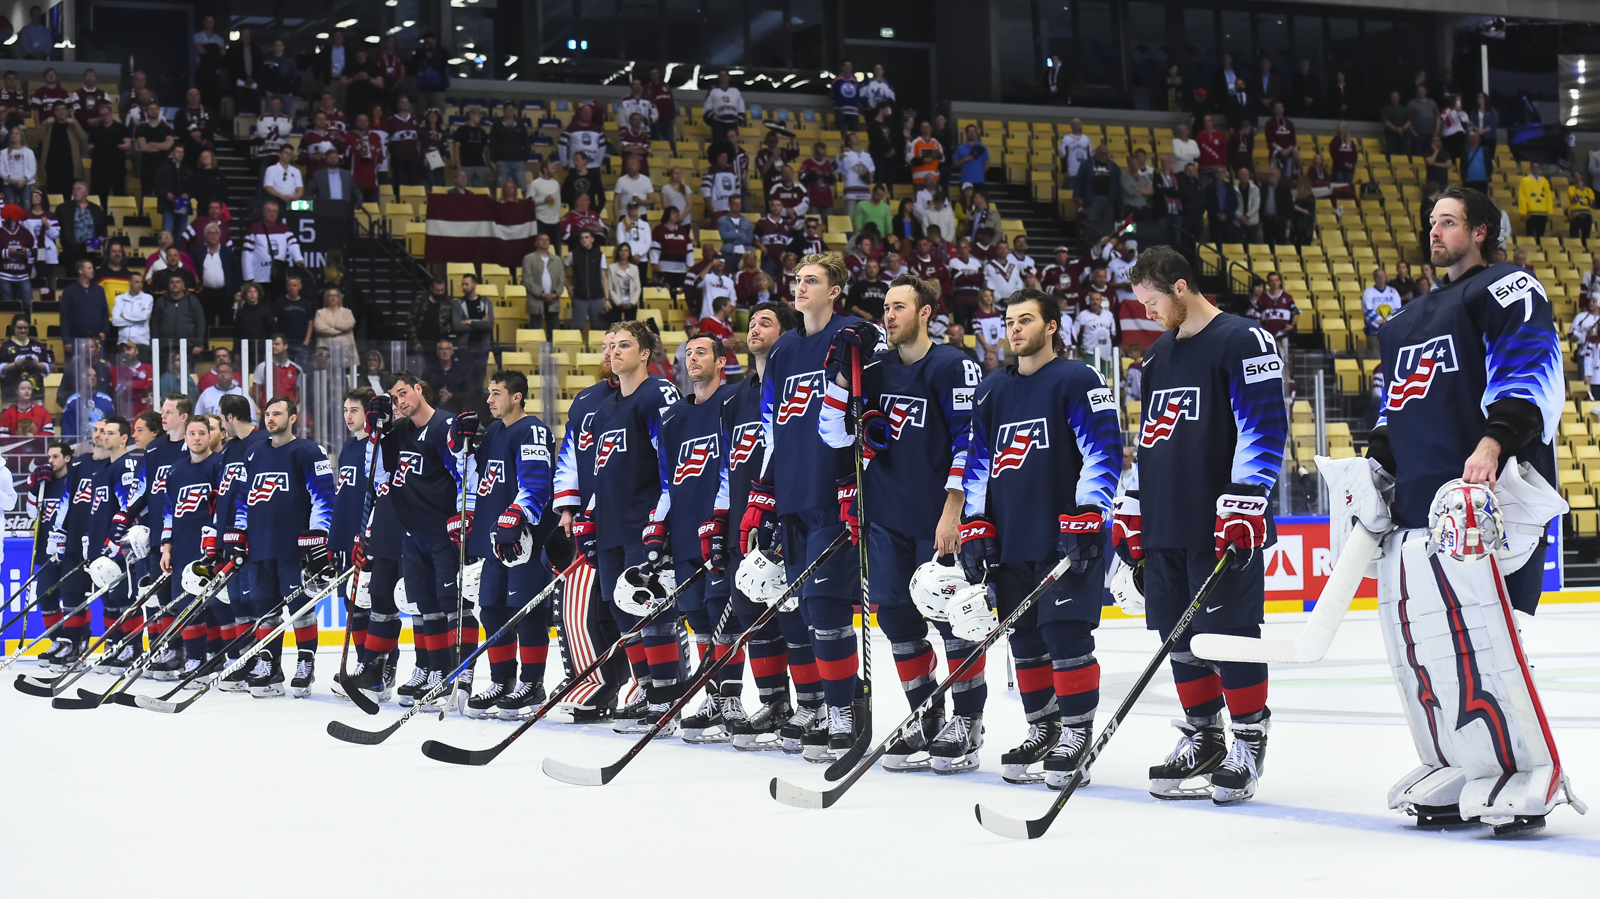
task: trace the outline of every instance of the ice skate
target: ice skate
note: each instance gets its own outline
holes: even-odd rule
[[[529,717],[543,705],[547,697],[546,692],[541,684],[518,681],[498,702],[498,717],[503,720],[519,720]]]
[[[1260,775],[1264,770],[1264,761],[1270,718],[1264,718],[1255,724],[1234,724],[1231,729],[1234,738],[1232,748],[1220,765],[1212,773],[1211,778],[1213,803],[1221,805],[1248,800],[1255,795]]]
[[[1066,727],[1061,730],[1057,743],[1043,759],[1046,786],[1053,790],[1063,790],[1076,770],[1082,765],[1089,748],[1092,734],[1092,725]],[[1087,786],[1090,782],[1089,771],[1085,769],[1078,787]]]
[[[1221,763],[1228,750],[1221,726],[1210,725],[1198,727],[1181,720],[1174,720],[1173,724],[1183,734],[1178,744],[1164,762],[1149,769],[1151,782],[1150,792],[1155,798],[1176,800],[1209,798],[1212,794],[1210,787],[1211,774]],[[1184,784],[1197,778],[1203,778],[1206,785]]]
[[[1001,759],[1002,777],[1006,782],[1016,784],[1035,784],[1043,782],[1046,776],[1043,772],[1031,772],[1029,767],[1042,761],[1060,739],[1062,728],[1059,718],[1053,716],[1044,720],[1030,723],[1029,732],[1023,743],[1003,754]]]
[[[398,697],[398,703],[401,707],[408,708],[415,704],[419,696],[426,692],[430,674],[429,670],[419,667],[414,669],[413,673],[408,681],[397,688],[395,692]]]
[[[945,726],[945,714],[943,708],[930,710],[918,720],[902,729],[891,742],[882,758],[882,766],[885,771],[901,773],[928,770],[931,766],[927,752],[935,738]]]
[[[978,749],[983,745],[984,727],[981,715],[966,716],[957,714],[951,717],[929,746],[929,765],[935,773],[943,775],[962,773],[977,770],[979,766]]]
[[[471,696],[468,701],[466,713],[467,717],[474,719],[484,719],[490,716],[492,710],[497,710],[498,703],[511,691],[512,683],[492,680],[484,690]]]
[[[708,692],[695,713],[681,719],[681,735],[684,741],[690,743],[713,743],[728,742],[730,738],[723,720],[716,696]]]
[[[812,729],[816,721],[822,717],[821,707],[800,706],[794,710],[788,721],[781,725],[778,732],[782,741],[782,751],[790,754],[803,752],[806,736]]]
[[[280,697],[285,695],[283,672],[279,658],[263,652],[256,660],[247,683],[250,694],[255,698],[265,698]]]
[[[311,694],[311,685],[315,680],[314,670],[315,666],[315,653],[308,650],[300,650],[297,654],[297,662],[293,676],[290,681],[289,686],[290,695],[295,698],[305,698]]]
[[[777,736],[779,730],[789,719],[793,712],[786,696],[763,704],[753,713],[743,719],[731,722],[729,726],[734,748],[743,751],[758,751],[783,748],[783,740]]]

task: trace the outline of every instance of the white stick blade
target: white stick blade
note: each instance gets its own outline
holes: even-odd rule
[[[542,762],[542,770],[548,776],[561,782],[573,785],[594,786],[604,785],[603,772],[599,769],[571,765],[549,757]]]
[[[135,697],[135,703],[142,709],[166,713],[172,713],[176,711],[177,703],[151,696],[140,695]]]
[[[1018,840],[1028,840],[1030,837],[1026,821],[1009,817],[985,808],[982,804],[975,806],[977,818],[980,824],[987,830],[998,835]]]
[[[1292,663],[1302,661],[1295,640],[1268,640],[1230,635],[1208,634],[1195,634],[1191,640],[1192,651],[1202,658],[1217,661],[1230,661],[1260,663]]]
[[[796,808],[817,809],[824,808],[824,793],[792,784],[780,778],[774,778],[771,783],[770,790],[772,797],[782,804]]]

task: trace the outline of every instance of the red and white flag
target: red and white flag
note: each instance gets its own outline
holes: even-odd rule
[[[498,201],[486,195],[472,194],[454,195],[436,193],[428,195],[426,257],[429,263],[461,262],[478,264],[492,263],[510,267],[519,267],[524,257],[533,250],[536,234],[535,205],[532,200]]]

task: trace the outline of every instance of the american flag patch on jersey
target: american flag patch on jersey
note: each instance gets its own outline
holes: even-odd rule
[[[994,459],[993,476],[997,476],[1005,471],[1020,468],[1034,448],[1049,448],[1048,422],[1042,418],[1003,425],[998,432],[1000,448]]]
[[[197,511],[203,503],[209,498],[211,489],[208,484],[196,484],[185,486],[178,491],[173,507],[173,518],[180,518]]]
[[[252,483],[247,499],[247,504],[252,506],[270,500],[274,493],[280,490],[287,492],[288,477],[286,473],[280,472],[258,473]]]
[[[1199,388],[1176,388],[1157,392],[1153,395],[1150,408],[1160,410],[1156,417],[1146,422],[1141,430],[1140,439],[1141,447],[1149,448],[1171,436],[1179,420],[1186,419],[1198,419]]]
[[[763,439],[762,425],[758,422],[742,424],[735,428],[731,437],[732,447],[730,451],[729,463],[730,467],[736,467],[743,464],[749,460]]]
[[[673,484],[680,484],[687,478],[697,476],[704,472],[708,462],[717,458],[717,436],[706,436],[682,442],[673,474]]]

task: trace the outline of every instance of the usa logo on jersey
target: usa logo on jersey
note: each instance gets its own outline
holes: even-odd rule
[[[717,446],[718,439],[714,434],[685,441],[680,444],[676,465],[674,469],[672,484],[680,484],[687,478],[697,476],[704,472],[708,462],[718,457]]]
[[[1444,335],[1419,344],[1402,347],[1397,354],[1396,366],[1397,370],[1388,392],[1386,407],[1388,411],[1397,411],[1412,401],[1425,398],[1439,373],[1458,371],[1459,364],[1452,335]]]
[[[763,441],[763,426],[759,421],[738,425],[732,433],[731,438],[732,446],[730,451],[729,462],[730,467],[737,467],[750,460],[757,448]]]
[[[577,441],[577,447],[579,451],[587,451],[593,447],[594,443],[594,435],[590,428],[594,415],[592,412],[585,415],[579,430]]]
[[[605,432],[600,435],[596,455],[594,469],[596,473],[605,466],[614,453],[627,451],[626,440],[626,431],[622,429],[617,429]]]
[[[891,439],[898,440],[904,427],[923,428],[927,404],[925,399],[891,394],[884,394],[880,400],[880,405],[889,418],[889,431]]]
[[[42,503],[41,521],[50,521],[54,519],[59,509],[60,503],[60,499],[47,499]]]
[[[94,498],[93,481],[87,477],[79,480],[71,500],[71,504],[76,504],[91,503]]]
[[[357,467],[352,465],[350,466],[341,466],[339,473],[336,489],[336,493],[341,492],[345,487],[356,483],[357,475]]]
[[[253,480],[247,500],[247,504],[252,506],[270,500],[276,491],[282,490],[287,492],[288,477],[287,473],[277,472],[257,474]]]
[[[1141,431],[1140,442],[1141,447],[1148,448],[1163,440],[1170,438],[1180,420],[1198,420],[1200,396],[1199,388],[1185,387],[1157,391],[1152,395],[1149,409],[1154,417],[1146,421]]]
[[[497,484],[504,480],[504,460],[490,460],[480,478],[477,492],[479,496],[489,496]]]
[[[164,493],[166,490],[166,482],[171,468],[171,464],[157,467],[156,475],[153,486],[151,488],[151,493]]]
[[[242,481],[247,472],[245,462],[236,462],[225,465],[224,474],[219,489],[219,493],[227,493],[236,481]]]
[[[91,507],[91,513],[97,512],[103,502],[108,502],[110,498],[110,488],[106,486],[95,487]]]
[[[402,451],[399,455],[399,461],[397,469],[392,479],[393,486],[397,487],[404,486],[409,473],[415,472],[420,475],[423,470],[423,458],[421,453],[413,451]]]
[[[999,428],[997,444],[999,448],[994,460],[993,476],[1021,467],[1035,448],[1048,449],[1050,445],[1048,423],[1043,417],[1020,422],[1004,424]]]
[[[823,393],[824,372],[820,370],[791,376],[785,382],[783,395],[788,398],[779,404],[775,421],[780,425],[787,423],[792,418],[804,416],[808,410],[812,400]]]
[[[210,485],[202,483],[182,487],[177,493],[173,507],[173,518],[180,518],[198,510],[203,502],[210,498]]]

